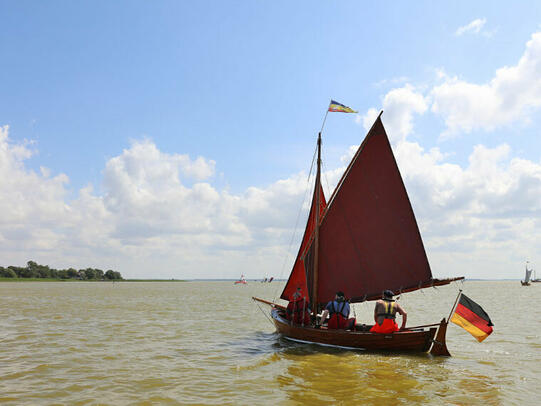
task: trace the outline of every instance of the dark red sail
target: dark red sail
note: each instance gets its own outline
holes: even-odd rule
[[[319,190],[320,196],[320,217],[322,214],[326,206],[325,196],[320,185],[314,191],[309,215],[305,231],[299,251],[290,276],[280,297],[285,300],[290,300],[293,293],[300,287],[302,297],[310,297],[307,282],[304,259],[308,248],[313,240],[313,234],[315,229],[316,215],[316,190]]]
[[[318,298],[320,303],[333,299],[335,291],[343,291],[353,303],[380,296],[383,290],[390,289],[396,293],[430,285],[432,274],[411,205],[382,122],[379,116],[356,153],[356,154],[334,193],[321,222],[319,235]]]

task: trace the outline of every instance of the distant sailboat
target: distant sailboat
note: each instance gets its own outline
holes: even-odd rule
[[[523,282],[521,279],[521,285],[524,286],[528,286],[530,285],[531,275],[533,270],[532,269],[528,269],[528,262],[526,262],[525,273],[525,278]]]
[[[536,272],[537,271],[533,270],[533,278],[529,281],[533,283],[541,282],[541,278],[537,278],[536,276]]]
[[[389,289],[399,293],[411,292],[422,288],[445,285],[464,278],[438,279],[433,278],[416,220],[387,136],[380,117],[380,113],[346,170],[330,199],[326,201],[321,184],[321,131],[317,143],[317,168],[314,192],[305,232],[290,276],[281,295],[281,299],[290,300],[298,293],[307,300],[313,310],[312,323],[299,325],[288,320],[283,305],[257,298],[253,299],[271,306],[271,316],[277,331],[287,338],[295,341],[342,347],[378,350],[430,352],[434,355],[450,355],[445,345],[445,336],[448,320],[407,329],[391,334],[370,333],[369,326],[352,330],[333,330],[321,325],[316,316],[328,301],[332,300],[336,291],[343,291],[352,303],[381,299],[383,290]]]
[[[242,274],[239,280],[235,281],[234,284],[247,284],[247,282],[244,275]]]

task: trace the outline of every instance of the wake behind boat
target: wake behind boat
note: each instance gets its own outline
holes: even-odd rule
[[[305,324],[297,324],[287,320],[285,307],[280,304],[258,298],[253,299],[271,306],[271,316],[277,331],[287,338],[296,341],[351,348],[378,350],[427,352],[436,355],[450,355],[444,342],[449,319],[443,318],[440,322],[409,328],[390,334],[371,333],[370,326],[356,326],[350,330],[337,330],[325,328],[317,316],[327,302],[331,301],[336,291],[343,291],[351,303],[356,303],[380,299],[384,290],[390,289],[400,294],[428,287],[445,285],[464,278],[438,279],[433,278],[421,237],[411,205],[382,122],[380,114],[352,159],[327,204],[321,185],[321,131],[317,143],[317,168],[314,192],[307,224],[300,248],[290,276],[280,297],[290,301],[296,292],[306,299],[306,303],[317,304],[312,308],[311,321]]]

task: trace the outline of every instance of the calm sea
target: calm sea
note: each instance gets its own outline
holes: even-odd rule
[[[264,283],[250,282],[244,286],[234,286],[232,282],[64,283],[0,283],[0,403],[10,405],[146,405],[209,404],[248,405],[255,404],[306,405],[351,404],[384,405],[406,404],[493,405],[539,405],[541,397],[541,323],[537,312],[541,296],[541,283],[523,288],[516,282],[469,282],[404,295],[400,301],[409,313],[410,325],[436,322],[447,316],[460,288],[486,310],[495,325],[495,332],[481,344],[457,325],[450,324],[447,338],[452,358],[435,358],[428,355],[373,354],[292,343],[278,336],[268,318],[268,307],[258,305],[251,300],[252,295],[272,299],[280,293],[283,282]],[[371,322],[372,304],[355,305],[356,316],[361,321]]]

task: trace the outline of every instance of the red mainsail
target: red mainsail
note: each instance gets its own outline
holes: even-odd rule
[[[293,293],[300,287],[302,297],[310,298],[307,282],[307,276],[305,270],[305,258],[307,249],[311,243],[316,225],[316,191],[319,190],[320,195],[319,199],[320,203],[320,218],[324,211],[326,204],[324,193],[320,185],[315,188],[310,211],[305,231],[299,251],[290,276],[280,297],[285,300],[290,300]]]
[[[359,148],[327,204],[320,185],[319,166],[315,189],[320,191],[319,234],[316,228],[316,214],[317,196],[314,192],[310,213],[303,240],[290,277],[280,298],[288,300],[299,286],[304,297],[317,298],[318,305],[333,300],[336,291],[343,291],[351,303],[381,298],[383,290],[391,290],[398,294],[428,287],[445,285],[464,278],[437,279],[433,278],[416,220],[386,133],[379,116]]]
[[[389,289],[398,292],[422,287],[432,280],[431,271],[413,211],[386,133],[379,116],[357,152],[337,187],[321,222],[319,238],[318,301],[324,302],[332,299],[336,291],[343,291],[353,303],[382,296],[383,290]]]

